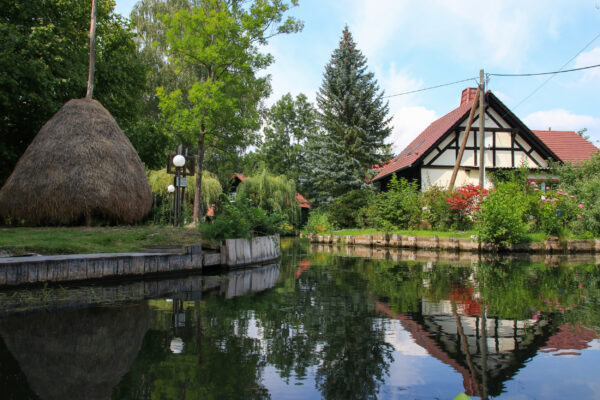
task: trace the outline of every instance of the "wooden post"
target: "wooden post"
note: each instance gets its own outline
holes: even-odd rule
[[[475,110],[477,108],[481,90],[479,87],[478,89],[470,111],[464,137],[461,143],[459,152],[453,171],[449,186],[450,191],[453,189],[457,175],[458,170],[462,161],[463,155],[471,128],[474,117]]]
[[[95,40],[96,22],[97,0],[92,0],[91,20],[90,27],[90,32],[89,69],[86,97],[88,99],[92,99],[94,86],[94,76],[95,54]]]
[[[479,147],[480,145],[479,154],[479,185],[483,190],[485,183],[485,133],[484,129],[485,125],[485,92],[484,71],[482,68],[480,71],[480,92],[481,90],[479,113]]]

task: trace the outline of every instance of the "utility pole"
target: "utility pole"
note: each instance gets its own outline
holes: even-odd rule
[[[479,185],[483,190],[485,183],[485,149],[484,145],[485,137],[485,133],[484,129],[485,125],[485,90],[484,71],[482,68],[480,71],[480,86],[479,107],[479,147],[480,145],[479,154]]]
[[[91,100],[93,96],[94,82],[95,58],[95,41],[97,4],[97,0],[92,0],[91,20],[90,27],[90,38],[89,61],[89,66],[87,88],[86,94],[86,98]]]

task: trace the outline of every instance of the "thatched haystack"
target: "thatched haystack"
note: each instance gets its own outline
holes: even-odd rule
[[[152,201],[151,191],[147,181],[144,168],[137,153],[112,116],[98,101],[90,99],[75,99],[66,103],[42,128],[18,162],[13,172],[0,192],[0,215],[31,224],[66,225],[88,223],[94,218],[105,222],[130,224],[140,221],[150,209]]]
[[[142,346],[144,337],[150,326],[150,310],[146,302],[114,308],[92,308],[48,313],[44,312],[20,315],[0,320],[0,333],[9,351],[17,361],[32,390],[43,400],[85,399],[90,400],[99,400],[110,399],[112,390],[130,369]]]

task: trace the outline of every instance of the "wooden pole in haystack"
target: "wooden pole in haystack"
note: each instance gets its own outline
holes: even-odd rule
[[[92,99],[93,95],[94,83],[94,75],[95,53],[95,42],[96,20],[97,4],[97,0],[92,0],[91,20],[90,27],[90,33],[89,68],[86,97],[88,99]]]

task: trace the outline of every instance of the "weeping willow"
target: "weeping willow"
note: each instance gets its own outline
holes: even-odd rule
[[[295,182],[284,175],[272,175],[265,168],[260,173],[243,181],[237,189],[237,197],[249,199],[255,206],[263,209],[268,212],[274,212],[288,216],[289,222],[294,223],[299,222],[300,212],[299,202],[296,198],[296,189]]]
[[[205,210],[208,210],[212,204],[215,204],[223,190],[221,185],[215,175],[204,169],[202,177],[202,202]],[[167,187],[173,184],[174,179],[174,175],[168,174],[165,168],[161,170],[148,172],[148,180],[153,194],[167,194]],[[193,189],[195,186],[195,176],[187,176],[187,185],[189,197],[193,202]]]

